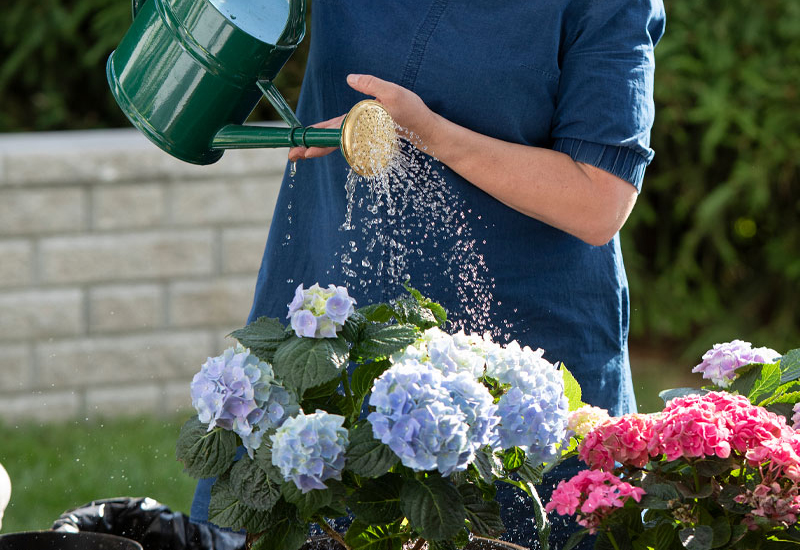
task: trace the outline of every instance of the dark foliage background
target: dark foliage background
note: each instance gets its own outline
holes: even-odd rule
[[[657,157],[648,171],[642,196],[622,234],[632,297],[632,333],[635,346],[666,350],[669,356],[692,362],[715,342],[740,338],[783,351],[800,345],[800,314],[796,304],[800,290],[800,4],[797,0],[705,0],[667,0],[668,30],[657,50],[656,98],[657,118],[652,138]],[[7,0],[0,17],[0,132],[128,126],[106,88],[103,63],[129,25],[131,5],[123,0]],[[291,103],[295,102],[302,77],[307,39],[279,76],[278,86]],[[253,118],[275,118],[265,101]]]

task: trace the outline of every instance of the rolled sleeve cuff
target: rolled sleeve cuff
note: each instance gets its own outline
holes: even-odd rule
[[[621,146],[607,145],[571,138],[557,138],[552,149],[568,155],[577,162],[589,164],[604,170],[632,184],[640,193],[645,170],[650,160],[631,148]]]

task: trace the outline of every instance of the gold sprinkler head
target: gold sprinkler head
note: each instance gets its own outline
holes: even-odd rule
[[[357,174],[367,177],[372,177],[381,173],[386,169],[397,152],[399,146],[395,123],[384,107],[377,100],[363,100],[355,105],[344,118],[342,125],[341,149],[346,161]]]

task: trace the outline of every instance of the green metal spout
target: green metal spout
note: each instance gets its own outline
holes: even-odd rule
[[[329,129],[306,127],[283,128],[279,127],[267,127],[236,125],[226,125],[216,135],[212,143],[212,149],[278,148],[287,147],[339,147],[341,142],[342,129]]]

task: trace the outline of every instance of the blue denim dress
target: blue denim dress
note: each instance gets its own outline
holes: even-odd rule
[[[354,228],[342,228],[349,207],[345,187],[348,168],[340,153],[301,162],[293,178],[287,170],[274,215],[256,287],[251,320],[263,315],[284,318],[297,284],[346,285],[359,306],[399,296],[403,279],[447,308],[454,327],[483,332],[490,329],[498,339],[544,349],[550,362],[562,361],[582,383],[584,400],[618,415],[636,410],[627,352],[629,300],[618,235],[604,246],[593,246],[503,205],[444,166],[436,167],[437,177],[445,183],[451,218],[411,207],[399,212],[385,203],[368,208],[374,199],[367,185],[357,185],[350,205]],[[617,175],[640,190],[645,169],[654,155],[648,144],[653,117],[653,50],[664,30],[665,18],[662,0],[417,0],[313,0],[310,53],[297,113],[304,125],[342,115],[364,96],[345,85],[349,73],[371,74],[415,91],[434,112],[477,132],[511,142],[553,149]],[[507,539],[534,548],[535,531],[528,503],[505,491]],[[192,508],[192,519],[206,521],[210,482],[201,482]],[[557,528],[553,540],[557,549],[567,530]],[[393,255],[404,255],[398,272],[392,272]]]

